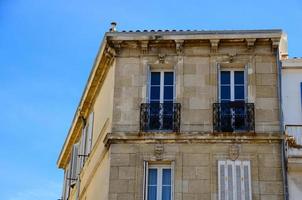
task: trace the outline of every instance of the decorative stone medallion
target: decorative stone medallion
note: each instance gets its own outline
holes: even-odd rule
[[[237,144],[233,144],[229,146],[229,158],[234,161],[235,160],[239,157],[240,152],[239,151],[239,147],[241,147]]]
[[[162,160],[163,156],[164,148],[163,144],[156,144],[154,148],[154,152],[156,160]]]

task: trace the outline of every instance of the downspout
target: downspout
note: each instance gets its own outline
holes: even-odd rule
[[[276,54],[276,61],[278,73],[278,90],[279,110],[280,131],[283,137],[282,136],[281,149],[281,158],[282,176],[284,181],[283,188],[284,199],[287,200],[289,200],[288,190],[288,186],[287,167],[287,162],[286,149],[285,145],[286,145],[285,139],[285,135],[283,114],[282,97],[282,63],[280,59],[279,52],[279,47],[278,47],[275,52]]]

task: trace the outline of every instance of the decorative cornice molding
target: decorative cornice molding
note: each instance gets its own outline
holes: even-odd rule
[[[218,39],[211,39],[210,41],[211,47],[211,51],[212,53],[216,53],[218,50],[218,48],[220,40]]]
[[[140,41],[140,45],[141,53],[143,54],[147,54],[149,49],[148,46],[149,48],[149,41],[147,40],[145,41]]]
[[[183,52],[184,44],[184,40],[175,40],[175,44],[176,50],[177,55],[181,55]]]

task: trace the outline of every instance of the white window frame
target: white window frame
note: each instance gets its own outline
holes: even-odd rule
[[[176,85],[176,81],[175,70],[171,69],[150,69],[148,75],[148,103],[152,102],[151,101],[151,76],[152,72],[160,72],[160,103],[163,103],[164,101],[164,73],[167,72],[173,72],[173,102],[175,102],[176,91],[175,89]]]
[[[219,102],[221,102],[221,72],[224,71],[229,71],[230,73],[230,101],[234,101],[235,99],[235,81],[234,77],[235,71],[243,71],[244,73],[244,99],[242,100],[246,101],[247,99],[247,77],[246,73],[247,73],[245,68],[219,68],[218,73],[219,73],[218,78],[219,79],[218,81],[219,85],[218,83]]]
[[[238,160],[234,161],[230,160],[222,160],[218,161],[218,198],[219,200],[252,200],[252,193],[251,182],[252,184],[251,177],[251,170],[250,161],[244,160],[245,161]],[[241,188],[240,199],[237,199],[237,195],[236,172],[236,166],[240,166],[240,173],[241,177],[240,178],[241,184]],[[229,184],[228,179],[229,179],[228,172],[228,166],[232,166],[232,178],[233,182],[232,184],[233,192],[232,190],[233,198],[229,199],[229,195],[228,184]],[[244,183],[244,177],[244,167],[248,167],[248,174],[249,188],[248,186],[249,198],[245,199],[245,191],[246,189]],[[221,189],[222,181],[223,181],[224,188],[225,194],[225,198],[221,198]],[[221,176],[220,167],[223,166],[224,168],[224,179],[225,180],[221,180]]]
[[[163,188],[162,181],[163,169],[170,169],[171,171],[171,200],[175,199],[174,198],[174,163],[173,161],[170,165],[166,164],[148,164],[148,162],[146,160],[144,163],[145,172],[144,177],[144,193],[143,191],[144,196],[144,200],[148,200],[148,179],[149,169],[157,169],[157,195],[156,200],[162,200],[162,186]]]

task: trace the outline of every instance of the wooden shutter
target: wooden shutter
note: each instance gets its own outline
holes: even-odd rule
[[[171,166],[171,200],[174,200],[174,182],[175,168],[175,161],[172,161]]]
[[[146,81],[146,102],[147,104],[150,100],[150,94],[151,78],[151,70],[149,64],[147,67],[147,71],[146,76],[147,74]]]
[[[250,161],[243,161],[242,164],[242,169],[241,173],[243,174],[243,178],[244,194],[243,193],[244,198],[242,199],[247,200],[252,200],[251,191],[251,178],[250,165]]]
[[[69,198],[70,184],[70,171],[69,167],[65,169],[64,180],[63,190],[63,194],[62,196],[63,200],[67,200]]]
[[[92,145],[93,129],[94,116],[94,112],[91,112],[88,118],[88,124],[85,126],[89,126],[87,128],[86,142],[85,149],[85,155],[89,156],[88,155],[90,154]]]
[[[76,190],[77,188],[76,194],[76,198],[74,199],[79,200],[80,192],[80,178],[78,178],[76,184]]]
[[[82,130],[82,135],[80,140],[79,155],[80,161],[79,159],[80,164],[79,162],[80,169],[82,169],[84,165],[86,154],[85,155],[86,141],[87,129],[87,125],[85,125],[85,126]]]
[[[148,162],[146,161],[144,161],[144,174],[143,178],[144,176],[143,183],[143,200],[147,200],[148,190],[148,167],[149,169],[148,164]]]
[[[218,192],[219,200],[226,200],[226,192],[225,188],[226,186],[225,182],[226,178],[226,169],[225,171],[226,165],[226,161],[218,161]]]
[[[250,165],[250,161],[232,161],[229,160],[225,161],[218,161],[218,194],[219,200],[252,200],[251,189],[251,178]]]
[[[79,161],[78,154],[79,144],[77,143],[73,145],[72,155],[71,160],[71,186],[74,186],[76,182],[78,174],[77,171],[78,173],[77,167],[78,169],[78,159]]]

